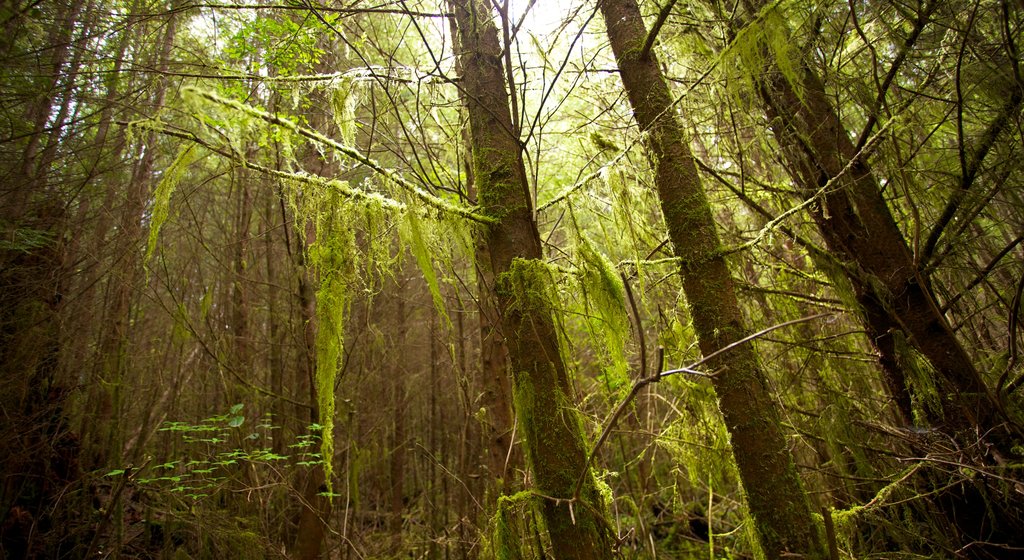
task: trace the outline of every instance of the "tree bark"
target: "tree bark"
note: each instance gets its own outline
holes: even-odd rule
[[[603,0],[600,5],[623,84],[641,130],[647,133],[647,149],[655,166],[655,180],[669,235],[680,264],[684,292],[702,353],[708,355],[746,336],[730,272],[720,252],[720,242],[711,210],[666,82],[653,52],[642,58],[647,34],[636,0]],[[781,426],[778,410],[751,345],[741,345],[711,361],[708,365],[717,373],[712,380],[728,431],[759,542],[766,557],[775,559],[795,553],[810,558],[823,557],[823,549],[811,516],[810,509]]]
[[[589,471],[579,496],[574,496],[576,479],[586,470],[586,453],[581,426],[573,401],[569,375],[560,351],[552,313],[544,294],[550,285],[543,259],[539,234],[535,222],[519,140],[513,127],[497,32],[488,3],[478,0],[450,0],[458,29],[458,42],[464,90],[471,129],[474,174],[482,213],[496,220],[484,233],[492,270],[495,275],[494,294],[501,332],[507,344],[512,369],[515,406],[527,451],[527,460],[533,474],[554,556],[557,560],[606,558],[611,556],[611,534],[603,516],[604,506]]]

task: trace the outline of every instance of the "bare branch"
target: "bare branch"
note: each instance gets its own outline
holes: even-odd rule
[[[577,480],[574,496],[578,495],[587,472],[594,457],[609,436],[612,430],[623,413],[642,388],[652,383],[660,382],[663,378],[680,373],[685,373],[706,378],[714,377],[717,373],[708,373],[695,369],[709,361],[746,343],[779,329],[833,315],[830,311],[804,317],[774,325],[743,338],[707,355],[701,359],[687,366],[666,371],[660,371],[650,376],[641,378],[634,382],[629,394],[621,401],[607,421],[598,439],[588,454],[584,467]]]

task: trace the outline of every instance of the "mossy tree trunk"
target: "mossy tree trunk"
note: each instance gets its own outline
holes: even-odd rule
[[[486,490],[491,499],[496,501],[498,493],[515,490],[512,478],[524,468],[521,449],[513,443],[514,422],[511,384],[508,367],[508,350],[499,328],[499,314],[494,297],[495,276],[491,267],[490,253],[485,239],[479,237],[475,242],[474,253],[479,334],[479,359],[481,395],[481,402],[487,414],[481,422],[481,432],[487,455],[486,464],[492,477],[485,483],[497,491]],[[462,138],[467,149],[460,153],[460,161],[464,164],[466,195],[474,202],[478,197],[471,154],[472,138],[470,127],[467,122],[462,129]],[[454,37],[459,32],[455,20],[450,20],[450,29]],[[467,106],[465,92],[460,89],[460,100],[463,106]],[[462,68],[459,60],[456,60],[456,72],[462,74]]]
[[[570,381],[560,350],[552,312],[545,296],[551,284],[544,264],[539,234],[534,219],[519,139],[513,127],[497,31],[489,4],[480,0],[450,0],[455,15],[461,63],[461,85],[467,100],[472,142],[473,168],[482,213],[496,220],[484,233],[492,270],[495,276],[494,293],[501,332],[506,342],[513,374],[515,408],[527,450],[527,459],[539,495],[545,524],[550,536],[554,557],[559,560],[606,558],[611,556],[611,535],[603,515],[604,507],[589,472],[577,499],[573,500],[576,481],[586,468],[586,451],[580,423],[574,406]]]
[[[673,107],[671,94],[654,53],[642,51],[648,35],[635,0],[603,0],[600,5],[623,83],[641,130],[647,133],[647,149],[655,165],[658,194],[674,250],[679,259],[684,292],[702,353],[708,355],[748,335],[742,320],[730,273],[720,253],[720,243],[713,216],[682,127]],[[821,558],[823,551],[796,468],[781,427],[778,410],[751,345],[741,345],[711,361],[710,368],[718,373],[712,380],[726,424],[761,547],[768,558],[780,558],[792,554]]]

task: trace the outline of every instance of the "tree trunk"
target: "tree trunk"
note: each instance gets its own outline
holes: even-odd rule
[[[486,454],[486,463],[491,475],[486,482],[489,486],[486,491],[488,499],[495,500],[501,493],[511,491],[515,486],[511,481],[524,467],[521,449],[514,445],[514,433],[513,398],[508,366],[509,362],[508,351],[499,326],[499,312],[494,297],[495,276],[491,266],[491,259],[486,240],[478,237],[474,245],[474,255],[479,335],[479,383],[482,390],[481,403],[487,414],[483,420],[479,422]],[[460,156],[465,166],[467,197],[475,202],[478,196],[472,160],[472,131],[468,124],[461,129],[462,137],[467,148]],[[460,90],[460,100],[463,106],[468,106],[464,90]],[[455,21],[450,20],[452,34],[457,36],[458,30]],[[456,59],[456,71],[462,73],[461,61]]]
[[[300,311],[303,347],[300,353],[297,385],[309,389],[309,419],[311,425],[320,422],[317,388],[315,380],[316,364],[316,331],[318,327],[316,312],[316,297],[313,285],[315,280],[313,271],[308,267],[304,257],[306,249],[315,242],[314,224],[308,223],[305,231],[296,228],[297,237],[303,244],[296,254],[297,266],[299,273],[297,297]],[[319,558],[332,505],[330,498],[319,494],[327,490],[323,463],[318,463],[304,476],[298,476],[298,485],[303,488],[297,531],[293,548],[294,557],[300,560],[315,560]],[[322,461],[332,461],[332,457],[323,457]]]
[[[494,295],[502,334],[507,343],[512,370],[515,405],[526,446],[528,463],[533,475],[556,560],[606,558],[611,556],[611,534],[603,515],[604,507],[591,475],[586,469],[586,451],[566,366],[561,355],[550,306],[545,296],[550,286],[532,208],[519,140],[513,129],[496,28],[489,5],[481,0],[451,0],[458,30],[462,85],[467,101],[471,131],[474,173],[482,212],[496,221],[484,233],[495,278]],[[582,472],[587,476],[579,497],[574,497],[575,483]]]
[[[647,34],[636,0],[603,0],[600,5],[623,83],[641,130],[648,134],[647,148],[656,168],[656,185],[671,240],[679,260],[684,292],[702,353],[708,355],[746,336],[730,273],[720,253],[720,243],[714,219],[664,77],[653,53],[641,57]],[[821,558],[823,550],[811,516],[810,509],[780,423],[778,410],[751,345],[741,345],[711,361],[708,366],[718,373],[712,380],[731,440],[740,475],[762,549],[769,559],[794,554]]]
[[[996,424],[996,407],[974,363],[941,312],[882,194],[878,180],[863,154],[859,155],[830,100],[818,75],[802,64],[797,85],[789,82],[775,65],[755,77],[759,94],[769,116],[773,132],[783,148],[782,154],[806,196],[812,196],[830,181],[836,182],[821,195],[822,206],[811,213],[830,251],[849,266],[844,267],[862,311],[864,324],[883,370],[887,386],[906,420],[913,420],[910,409],[911,395],[921,390],[908,382],[897,338],[902,336],[927,359],[937,373],[939,398],[931,400],[940,410],[925,410],[923,420],[945,425],[955,432],[976,428],[983,434]]]

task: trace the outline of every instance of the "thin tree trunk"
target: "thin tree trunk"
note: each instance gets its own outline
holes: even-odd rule
[[[300,353],[299,384],[308,387],[310,404],[309,413],[310,425],[320,422],[316,383],[314,379],[316,370],[316,331],[317,327],[316,298],[313,288],[313,273],[306,265],[304,256],[306,249],[316,241],[311,221],[305,231],[297,230],[298,236],[305,243],[297,253],[298,269],[300,273],[298,284],[298,299],[301,317],[303,348]],[[299,476],[298,481],[303,493],[295,541],[293,545],[294,557],[300,560],[315,560],[319,558],[332,505],[330,498],[319,494],[327,490],[324,466],[316,463],[305,476]],[[323,457],[321,461],[332,461],[332,457]]]
[[[574,500],[575,481],[586,468],[586,454],[581,427],[573,401],[569,375],[559,349],[552,312],[544,295],[550,281],[544,264],[539,234],[534,219],[519,140],[514,132],[496,28],[489,4],[480,0],[451,0],[457,26],[462,84],[467,102],[471,131],[474,173],[482,212],[496,220],[484,234],[495,279],[494,294],[502,334],[507,343],[512,368],[516,410],[527,449],[527,457],[540,497],[542,510],[556,560],[606,558],[611,556],[611,534],[603,516],[604,506],[589,472],[580,495]]]
[[[252,178],[248,170],[240,167],[235,170],[237,176],[238,200],[236,206],[235,236],[232,263],[231,311],[232,337],[235,364],[240,372],[250,371],[252,367],[250,321],[248,275],[250,244],[250,234],[253,211],[253,198],[249,184]]]
[[[395,315],[396,327],[392,358],[392,403],[394,407],[393,416],[394,422],[393,427],[391,449],[389,460],[390,473],[390,514],[388,526],[393,540],[393,552],[398,553],[402,548],[402,531],[405,508],[404,500],[405,494],[405,481],[407,465],[405,448],[407,428],[407,398],[405,385],[408,374],[408,361],[405,356],[410,352],[408,337],[409,327],[405,302],[406,286],[405,276],[399,273],[395,288]]]
[[[127,189],[126,201],[122,209],[117,235],[113,243],[114,253],[118,259],[110,272],[107,290],[108,327],[101,334],[99,344],[99,374],[90,387],[89,402],[97,415],[83,430],[88,468],[98,468],[121,462],[122,446],[120,420],[122,413],[122,387],[128,351],[130,319],[141,263],[135,249],[142,238],[142,216],[146,200],[153,183],[157,136],[152,131],[144,141],[142,157],[134,168]],[[157,69],[164,70],[169,62],[177,28],[177,18],[172,14],[168,19],[158,55]],[[153,100],[154,111],[158,111],[165,103],[167,78],[159,78]]]
[[[276,264],[275,246],[282,241],[273,235],[278,223],[275,210],[276,196],[267,196],[264,221],[266,227],[262,235],[266,243],[265,250],[266,261],[265,267],[267,282],[267,299],[269,323],[269,342],[268,365],[271,391],[275,396],[270,403],[271,411],[271,423],[276,429],[272,441],[273,454],[285,455],[286,415],[287,403],[283,400],[284,390],[285,358],[284,353],[284,332],[277,318],[283,315],[279,308],[280,280]]]
[[[656,184],[669,235],[679,259],[684,292],[702,353],[708,355],[746,336],[730,273],[720,253],[720,243],[711,211],[666,82],[653,52],[641,58],[647,34],[636,0],[603,0],[600,6],[627,95],[641,129],[648,134],[648,150],[656,168]],[[810,509],[781,426],[778,410],[751,345],[741,345],[713,360],[710,367],[719,373],[712,380],[732,443],[735,458],[762,549],[768,558],[781,558],[790,554],[821,558],[824,552],[811,516]]]

